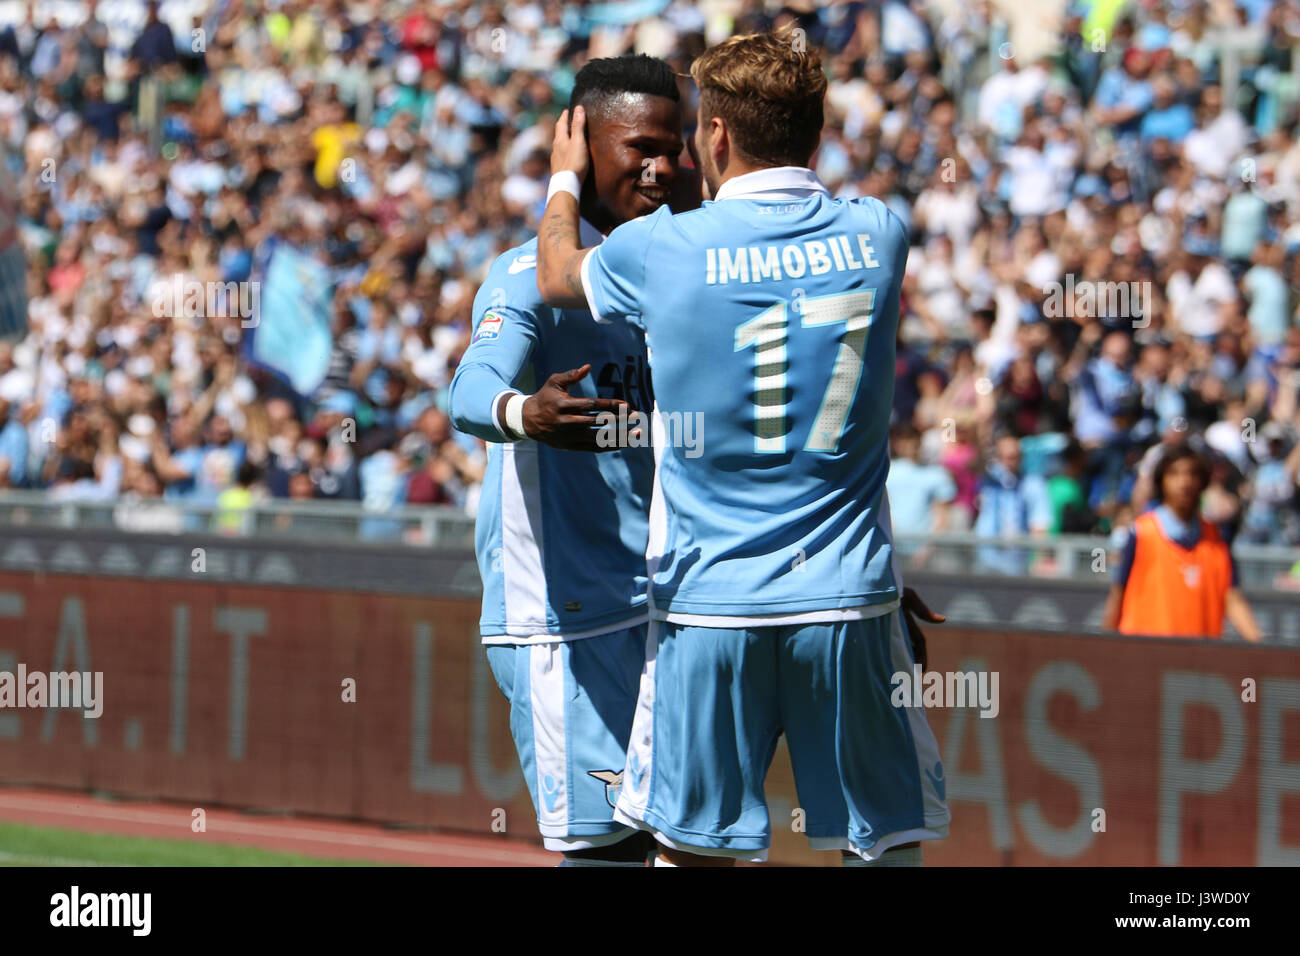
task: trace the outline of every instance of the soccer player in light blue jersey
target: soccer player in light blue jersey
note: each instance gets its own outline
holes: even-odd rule
[[[582,110],[557,125],[551,198],[540,230],[537,279],[544,300],[556,307],[588,307],[599,322],[645,330],[655,387],[654,439],[657,464],[650,533],[650,630],[636,718],[615,818],[655,834],[665,858],[679,864],[765,859],[771,837],[762,784],[780,734],[787,738],[807,834],[814,847],[847,851],[855,862],[920,863],[919,841],[945,837],[949,822],[939,750],[922,710],[891,706],[892,675],[911,673],[914,661],[899,604],[903,588],[893,557],[885,486],[900,288],[909,243],[902,223],[878,199],[834,200],[808,167],[820,135],[826,82],[819,56],[791,32],[732,38],[704,53],[691,68],[701,94],[695,143],[710,202],[675,217],[666,208],[615,229],[598,248],[582,249],[576,197],[587,168]],[[688,448],[682,437],[703,436]]]
[[[546,847],[565,853],[565,865],[643,865],[652,844],[646,835],[613,820],[646,647],[646,546],[653,459],[647,444],[611,450],[593,426],[592,414],[624,408],[649,413],[652,402],[643,331],[631,325],[596,325],[581,302],[576,309],[550,308],[537,294],[535,239],[500,256],[475,298],[473,338],[451,384],[451,414],[456,427],[489,442],[489,464],[477,515],[476,548],[484,590],[480,630],[496,680],[511,705],[511,727]],[[594,245],[614,226],[662,207],[678,177],[683,125],[676,76],[662,60],[642,56],[592,60],[578,73],[570,102],[587,108],[592,166],[580,209],[584,242]]]

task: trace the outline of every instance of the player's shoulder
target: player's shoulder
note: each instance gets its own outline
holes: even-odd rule
[[[700,243],[711,244],[721,241],[720,236],[730,237],[747,228],[749,220],[745,219],[741,203],[719,203],[708,201],[696,208],[674,213],[666,205],[639,220],[646,231],[642,234],[646,241],[654,241],[656,249],[682,246],[694,249],[699,247]]]
[[[488,272],[488,277],[511,286],[519,286],[529,283],[536,285],[537,251],[538,238],[534,237],[502,253],[493,262]]]
[[[653,212],[627,221],[614,229],[607,238],[606,242],[617,236],[620,239],[632,239],[645,236],[659,229],[664,222],[671,222],[690,213],[685,213],[675,216],[665,204]]]
[[[897,213],[878,197],[863,196],[836,200],[846,204],[856,226],[871,236],[874,248],[879,252],[885,251],[894,256],[899,263],[904,263],[908,255],[910,240],[909,230]]]
[[[836,201],[843,202],[851,207],[856,215],[877,222],[880,226],[904,235],[906,234],[906,228],[899,217],[888,205],[878,198],[873,196],[860,196],[840,199]]]
[[[662,206],[654,212],[624,222],[611,231],[597,250],[599,254],[597,259],[606,270],[619,273],[625,277],[640,275],[651,247],[661,252],[674,241],[677,232],[671,228],[665,229],[662,225],[674,218],[666,206]]]
[[[1210,545],[1227,545],[1217,525],[1200,515],[1199,520],[1202,538]]]
[[[497,305],[506,305],[522,311],[530,311],[544,306],[537,284],[537,239],[535,237],[503,253],[494,260],[479,291],[479,299]]]

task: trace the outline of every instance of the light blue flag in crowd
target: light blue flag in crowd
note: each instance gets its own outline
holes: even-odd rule
[[[27,327],[27,303],[25,266],[21,247],[16,243],[0,252],[0,339],[19,339],[25,335]]]
[[[332,289],[331,274],[327,265],[287,244],[279,243],[272,249],[263,273],[259,315],[252,334],[251,359],[279,373],[302,395],[310,395],[322,383],[328,370],[333,344],[331,328]]]
[[[0,150],[0,171],[6,174],[0,181],[0,339],[22,338],[27,330],[27,283],[23,251],[18,239],[17,222],[18,209],[15,189],[9,177],[4,155]]]
[[[579,32],[585,36],[596,26],[622,26],[660,15],[669,6],[670,0],[612,0],[614,1],[590,4],[581,9],[582,28]]]

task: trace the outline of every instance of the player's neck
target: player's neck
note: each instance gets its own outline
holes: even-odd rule
[[[789,168],[781,165],[766,164],[762,165],[747,163],[737,159],[729,162],[725,168],[719,171],[719,180],[716,187],[713,191],[713,195],[717,195],[719,190],[729,181],[749,174],[777,168]]]
[[[620,223],[599,202],[593,195],[584,191],[579,210],[581,217],[603,235],[608,236]]]
[[[745,163],[737,160],[728,164],[725,170],[721,170],[718,186],[719,189],[729,181],[751,173],[757,172],[778,167],[767,165],[757,165]]]

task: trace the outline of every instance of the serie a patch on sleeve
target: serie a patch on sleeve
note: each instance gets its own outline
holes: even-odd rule
[[[493,311],[488,311],[484,315],[472,339],[471,345],[481,340],[498,339],[503,323],[503,317],[500,313]]]

